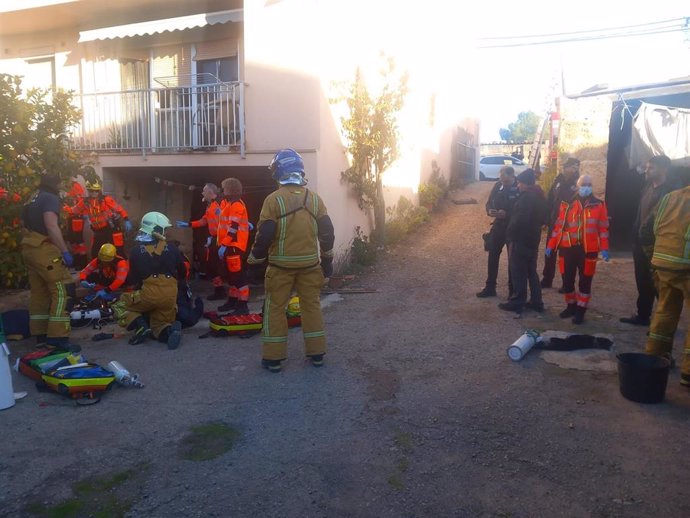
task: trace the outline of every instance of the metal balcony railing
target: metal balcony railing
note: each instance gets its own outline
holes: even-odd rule
[[[81,122],[74,133],[73,146],[78,150],[101,152],[126,152],[159,153],[189,152],[195,150],[240,152],[243,156],[245,151],[244,130],[244,83],[234,82],[170,88],[159,88],[76,95],[75,100],[82,113]]]

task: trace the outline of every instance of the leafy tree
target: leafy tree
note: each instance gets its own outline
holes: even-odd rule
[[[509,133],[509,138],[504,138],[503,129],[500,130],[502,140],[511,140],[516,143],[531,142],[533,139],[541,121],[541,117],[532,111],[520,112],[518,115],[517,120],[509,124],[507,130]]]
[[[374,209],[374,241],[381,246],[385,243],[385,218],[386,212],[383,191],[383,174],[397,158],[399,153],[399,135],[397,123],[397,114],[402,108],[407,90],[407,74],[396,75],[394,61],[389,57],[382,72],[383,86],[378,96],[371,95],[359,69],[356,70],[354,82],[349,86],[349,92],[345,99],[349,110],[349,116],[341,119],[344,135],[347,141],[347,150],[351,160],[351,166],[341,174],[342,179],[350,183],[358,197],[359,207],[364,210]]]
[[[507,142],[512,140],[512,135],[510,130],[506,128],[500,128],[499,131],[500,139]]]
[[[19,249],[21,227],[20,220],[22,207],[36,190],[40,180],[40,175],[43,171],[59,174],[68,185],[68,180],[79,173],[92,178],[95,173],[92,168],[85,169],[86,162],[80,154],[69,148],[69,131],[79,120],[79,111],[73,106],[71,92],[30,89],[23,95],[20,77],[0,73],[0,168],[5,200],[0,200],[0,287],[20,287],[26,285],[26,274]]]

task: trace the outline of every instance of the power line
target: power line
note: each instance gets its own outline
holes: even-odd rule
[[[613,27],[569,32],[551,33],[536,35],[510,36],[490,37],[478,38],[481,40],[507,40],[533,38],[545,38],[557,36],[568,36],[581,34],[598,33],[606,31],[616,31],[622,29],[629,29],[641,27],[650,27],[665,24],[676,24],[682,22],[684,22],[687,27],[690,18],[677,18],[655,22],[651,22],[640,24]]]
[[[662,30],[658,30],[642,32],[620,33],[615,33],[596,36],[586,36],[579,38],[571,38],[555,39],[543,41],[524,42],[514,43],[503,43],[491,45],[480,45],[476,47],[480,49],[501,48],[558,44],[562,43],[594,41],[595,40],[647,36],[677,32],[683,32],[687,30],[687,27],[682,27],[678,28],[669,28]]]

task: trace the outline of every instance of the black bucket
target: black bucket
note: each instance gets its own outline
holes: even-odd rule
[[[621,394],[629,400],[641,403],[659,403],[664,399],[668,378],[670,363],[667,359],[652,355],[640,353],[622,353],[617,355],[618,363],[618,374]]]

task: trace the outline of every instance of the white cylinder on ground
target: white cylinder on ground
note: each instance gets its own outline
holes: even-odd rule
[[[3,341],[0,345],[0,410],[6,409],[14,406],[15,400],[10,369],[9,360],[10,351],[6,344]]]
[[[533,330],[528,330],[522,335],[507,349],[507,353],[510,359],[514,361],[520,361],[538,341],[542,341],[538,332]]]

